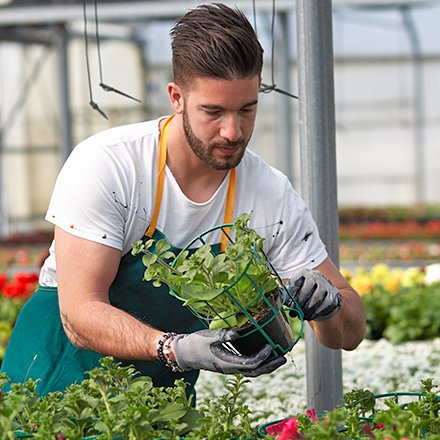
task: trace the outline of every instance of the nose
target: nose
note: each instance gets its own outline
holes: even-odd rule
[[[239,116],[235,115],[226,115],[223,119],[220,131],[220,136],[225,139],[231,142],[235,142],[239,140],[242,135],[241,122]]]

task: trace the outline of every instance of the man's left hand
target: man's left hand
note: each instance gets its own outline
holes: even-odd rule
[[[330,318],[335,315],[341,306],[342,297],[339,291],[321,272],[314,270],[302,269],[291,276],[285,285],[288,293],[288,297],[286,302],[286,306],[293,307],[294,299],[303,312],[305,320],[312,321],[322,321]]]

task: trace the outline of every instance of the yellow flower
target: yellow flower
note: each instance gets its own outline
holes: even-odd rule
[[[411,267],[407,269],[403,272],[403,273],[401,281],[402,287],[411,287],[417,285],[421,285],[424,283],[424,279],[425,275],[423,271],[416,267]]]
[[[353,274],[350,270],[342,268],[340,270],[341,273],[349,283],[353,276]]]
[[[353,277],[350,282],[352,287],[357,291],[360,296],[363,296],[371,292],[373,285],[371,281],[369,276],[367,275],[360,274]]]
[[[371,278],[374,284],[379,283],[377,284],[382,284],[383,282],[389,274],[390,271],[388,266],[384,263],[380,263],[375,265],[371,268],[370,274]]]

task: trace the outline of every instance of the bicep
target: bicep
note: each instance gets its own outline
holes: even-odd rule
[[[75,310],[89,301],[99,301],[108,303],[108,292],[117,272],[121,257],[121,251],[117,249],[72,235],[56,226],[55,231],[55,247],[57,278],[60,306],[60,311],[64,313]]]

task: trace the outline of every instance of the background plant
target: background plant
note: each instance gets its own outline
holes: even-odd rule
[[[360,268],[353,272],[344,271],[345,276],[362,297],[365,308],[368,328],[367,338],[378,339],[385,337],[395,343],[399,343],[414,340],[430,339],[440,336],[440,315],[437,311],[440,306],[440,282],[427,284],[424,269],[412,267],[407,269],[393,268],[383,264],[377,264],[370,271]]]
[[[38,281],[38,273],[17,272],[11,278],[5,273],[0,272],[0,365],[2,360],[17,316],[21,308],[34,291]]]

